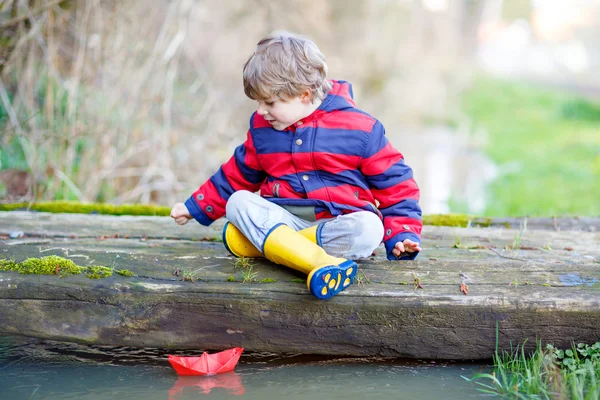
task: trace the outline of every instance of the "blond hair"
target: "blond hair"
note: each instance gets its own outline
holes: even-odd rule
[[[309,88],[312,93],[312,100],[323,100],[331,88],[331,83],[326,79],[327,67],[324,56],[313,41],[285,31],[276,31],[259,41],[255,51],[244,65],[243,74],[244,91],[247,96],[254,100],[267,100],[275,98],[281,100],[287,100],[301,95]]]

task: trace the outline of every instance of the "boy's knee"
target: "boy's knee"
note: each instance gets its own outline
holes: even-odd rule
[[[252,196],[255,196],[251,192],[244,190],[240,190],[233,193],[229,198],[226,204],[226,218],[230,220],[240,213],[240,211],[246,208]]]
[[[370,253],[378,247],[383,239],[384,231],[383,223],[376,214],[364,211],[366,212],[358,212],[359,216],[357,222],[358,233],[355,237],[355,243],[366,249],[370,249]]]

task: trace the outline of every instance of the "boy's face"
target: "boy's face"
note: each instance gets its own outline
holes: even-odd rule
[[[313,104],[310,100],[310,96],[299,96],[285,100],[259,100],[258,103],[257,113],[265,118],[276,130],[281,131],[303,118],[311,114],[314,110]]]

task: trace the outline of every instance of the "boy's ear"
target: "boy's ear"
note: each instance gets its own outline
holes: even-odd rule
[[[312,90],[311,88],[307,88],[300,96],[300,98],[303,103],[311,103],[312,101]]]

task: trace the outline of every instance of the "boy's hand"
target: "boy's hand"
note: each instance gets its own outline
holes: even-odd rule
[[[414,242],[410,239],[406,239],[402,242],[397,242],[393,250],[392,249],[392,254],[398,258],[402,253],[406,252],[411,253],[421,251],[421,248],[419,243]]]
[[[174,219],[177,224],[182,225],[186,224],[189,220],[193,218],[184,203],[176,203],[173,207],[171,211],[170,216]]]

